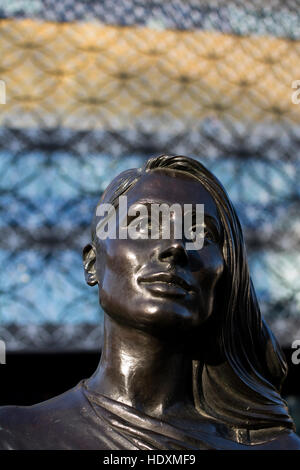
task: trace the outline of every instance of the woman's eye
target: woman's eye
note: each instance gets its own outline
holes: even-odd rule
[[[199,225],[194,225],[190,228],[189,232],[192,241],[195,241],[198,234],[200,233],[202,236],[202,232],[203,228],[198,226]]]
[[[200,227],[195,225],[191,227],[190,232],[192,241],[195,241],[196,239],[197,234],[202,234],[200,235],[201,237],[203,233],[204,239],[204,244],[210,242],[215,242],[215,238],[213,234],[210,230],[205,227],[202,226]]]
[[[150,235],[152,230],[154,229],[155,223],[154,225],[150,217],[149,217],[141,220],[139,224],[138,231],[141,233],[147,233]]]
[[[204,231],[204,237],[205,241],[210,241],[214,242],[215,240],[213,235],[211,231],[206,229]]]
[[[137,228],[139,232],[144,233],[145,233],[150,230],[151,230],[151,219],[149,218],[142,218],[144,219],[140,220]]]

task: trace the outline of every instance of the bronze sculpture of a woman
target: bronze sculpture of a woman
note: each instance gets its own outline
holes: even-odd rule
[[[118,210],[120,196],[126,195],[130,207],[156,203],[189,205],[204,204],[204,246],[198,250],[186,250],[186,238],[176,239],[173,234],[167,239],[97,238],[97,229],[102,218],[96,210],[92,226],[92,242],[84,248],[83,257],[86,280],[89,285],[98,285],[100,302],[105,312],[103,345],[100,363],[94,375],[62,395],[30,407],[7,406],[0,408],[0,449],[127,449],[131,450],[238,449],[300,449],[300,440],[294,431],[294,425],[280,391],[287,369],[283,355],[272,333],[262,318],[250,277],[241,227],[235,211],[221,183],[198,161],[182,156],[171,157],[163,155],[149,160],[142,169],[127,170],[114,179],[103,194],[99,204],[111,204]]]

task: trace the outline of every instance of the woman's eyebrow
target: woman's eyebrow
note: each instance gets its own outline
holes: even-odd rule
[[[214,229],[216,229],[220,237],[221,233],[221,227],[219,222],[214,216],[205,213],[204,216],[205,222],[206,224],[208,221],[208,225],[212,225]]]
[[[205,212],[204,213],[204,218],[205,224],[208,220],[208,222],[213,224],[217,229],[220,233],[220,225],[218,219],[212,215]],[[194,217],[197,213],[196,209],[194,207],[191,212]],[[205,210],[205,205],[204,208]],[[190,212],[185,212],[188,213]]]
[[[127,208],[132,207],[137,209],[139,205],[145,205],[149,211],[149,208],[151,211],[151,205],[154,204],[166,204],[170,206],[170,208],[173,204],[177,204],[181,205],[181,204],[177,202],[178,203],[175,202],[171,204],[163,200],[155,199],[146,199],[144,198],[142,199],[134,202]],[[221,234],[221,227],[219,222],[217,218],[214,216],[205,212],[204,213],[204,217],[205,223],[208,223],[208,225],[213,226],[213,230],[214,228],[218,233],[220,237]],[[193,207],[192,210],[192,215],[195,215],[197,211],[195,207]],[[187,213],[191,211],[184,212],[183,210],[183,214]],[[195,203],[191,205],[195,206]],[[205,206],[204,204],[204,208],[205,210]],[[151,212],[148,213],[151,214]]]
[[[145,206],[147,210],[149,215],[151,214],[151,205],[154,203],[158,204],[157,202],[151,201],[151,202],[144,200],[140,200],[142,201],[138,201],[131,203],[133,204],[128,205],[128,210],[131,208],[138,211],[139,207],[141,206]]]
[[[151,204],[166,204],[171,207],[174,204],[181,204],[177,202],[171,203],[171,204],[165,201],[166,200],[152,199],[142,199],[131,203],[133,204],[129,205],[134,207],[139,205],[143,205],[151,207]]]

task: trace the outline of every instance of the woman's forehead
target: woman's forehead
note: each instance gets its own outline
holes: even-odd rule
[[[172,204],[177,203],[182,204],[204,204],[204,209],[206,214],[219,219],[217,207],[211,195],[198,180],[194,176],[174,170],[157,169],[143,175],[133,187],[129,189],[126,193],[128,204],[133,204],[137,202],[152,202]]]

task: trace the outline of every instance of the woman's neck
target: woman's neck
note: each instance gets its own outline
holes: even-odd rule
[[[98,368],[88,382],[89,389],[130,406],[152,416],[161,416],[171,409],[176,412],[177,408],[193,407],[191,359],[184,354],[183,348],[179,347],[139,330],[121,325],[106,315],[104,326],[104,343]]]

